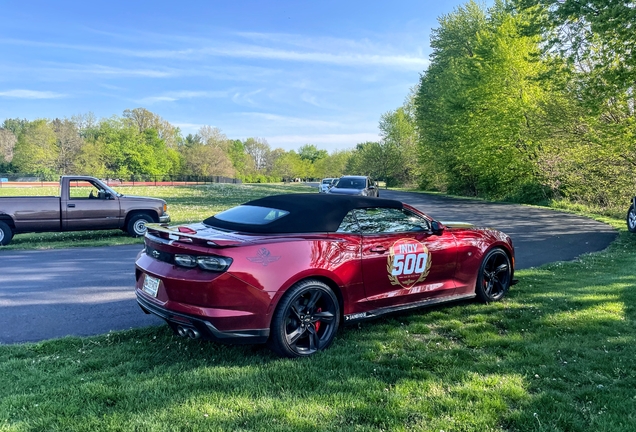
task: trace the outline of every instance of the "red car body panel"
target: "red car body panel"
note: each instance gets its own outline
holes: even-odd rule
[[[375,316],[381,313],[439,302],[474,297],[477,276],[484,254],[495,246],[505,250],[514,264],[514,251],[510,237],[498,231],[450,224],[437,233],[423,231],[365,235],[333,232],[327,233],[257,235],[222,232],[200,223],[168,230],[151,224],[145,239],[145,248],[136,261],[136,295],[143,310],[163,317],[174,329],[179,325],[191,326],[200,330],[204,338],[237,342],[263,342],[267,339],[274,311],[283,294],[297,282],[309,278],[319,279],[331,286],[340,301],[344,321],[354,321]],[[170,261],[175,254],[227,257],[232,260],[228,270],[223,272],[208,271],[197,268],[184,268]],[[146,275],[160,280],[156,296],[149,295],[144,289]],[[397,255],[406,272],[411,271],[412,275],[394,275]],[[404,203],[404,207],[429,221],[433,219]]]

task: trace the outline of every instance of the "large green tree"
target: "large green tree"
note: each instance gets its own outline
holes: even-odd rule
[[[432,52],[430,65],[421,77],[415,100],[416,110],[416,118],[420,140],[419,149],[422,175],[421,180],[422,186],[428,189],[450,190],[454,192],[470,193],[474,179],[470,165],[466,164],[457,145],[463,118],[468,110],[466,94],[468,90],[465,79],[468,73],[469,63],[473,57],[478,33],[487,27],[487,12],[475,2],[470,2],[465,5],[457,8],[454,12],[437,18],[440,26],[432,30],[431,41]]]
[[[100,122],[98,141],[103,146],[103,155],[107,173],[114,176],[127,177],[133,175],[158,175],[172,172],[173,164],[178,158],[176,150],[168,148],[164,140],[160,138],[157,131],[152,128],[142,130],[118,118],[112,118]]]
[[[254,169],[258,172],[262,172],[266,168],[268,156],[271,150],[270,146],[266,140],[261,138],[249,138],[243,142],[243,144],[245,151],[249,156],[253,162]]]
[[[9,164],[13,160],[14,147],[17,142],[17,138],[11,130],[0,128],[0,166],[4,166]]]
[[[77,164],[79,155],[84,144],[84,140],[81,136],[76,123],[67,119],[62,120],[56,119],[50,122],[56,137],[57,153],[56,172],[63,174],[75,174],[81,169],[81,165]]]
[[[418,152],[417,146],[418,140],[418,135],[415,117],[415,107],[414,103],[415,95],[412,91],[407,97],[404,105],[393,111],[388,112],[382,115],[379,124],[380,134],[382,138],[381,144],[384,154],[389,160],[383,178],[389,186],[396,185],[410,184],[416,182],[419,173]]]
[[[40,119],[29,123],[23,126],[19,135],[14,150],[13,164],[18,172],[32,174],[37,174],[52,175],[56,173],[57,163],[59,152],[57,144],[57,138],[53,129],[46,120]]]
[[[318,178],[337,178],[347,174],[347,164],[354,152],[353,150],[337,150],[323,158],[318,159],[314,164],[314,175]]]
[[[228,151],[231,145],[230,141],[219,129],[208,126],[202,126],[195,136],[189,135],[185,140],[185,145],[181,146],[180,150],[183,157],[183,172],[188,175],[205,176],[232,176],[236,173],[232,163],[228,155]]]
[[[633,52],[636,45],[636,4],[629,0],[520,0],[520,4],[527,7],[543,6],[546,12],[545,19],[541,21],[543,33],[549,37],[546,42],[548,47],[556,49],[585,75],[587,93],[595,98],[619,97],[626,92],[631,92],[634,86],[636,70],[636,57]]]
[[[123,114],[123,122],[128,126],[134,127],[141,133],[148,129],[152,129],[156,131],[159,138],[163,140],[168,148],[175,148],[179,145],[181,137],[180,130],[159,116],[144,108],[126,109]]]
[[[319,160],[324,158],[328,156],[328,152],[323,149],[318,149],[315,145],[311,144],[305,144],[299,148],[298,153],[301,158],[305,160],[309,160],[312,164]]]
[[[544,117],[543,104],[550,98],[545,88],[548,83],[539,79],[547,72],[539,58],[541,38],[525,34],[528,16],[511,10],[499,2],[488,11],[472,1],[439,19],[440,27],[433,32],[431,44],[434,48],[430,66],[421,79],[416,99],[417,120],[420,134],[420,152],[424,184],[447,189],[452,192],[496,198],[516,198],[532,201],[549,196],[537,162],[540,146],[540,122]]]

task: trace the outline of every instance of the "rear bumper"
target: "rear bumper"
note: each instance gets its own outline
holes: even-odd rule
[[[269,328],[263,329],[239,330],[234,331],[230,330],[222,331],[216,328],[212,323],[197,316],[172,311],[164,308],[144,298],[143,294],[137,293],[137,301],[141,308],[144,312],[153,314],[165,320],[175,332],[179,326],[186,328],[192,328],[197,330],[203,339],[211,340],[224,343],[237,344],[257,344],[266,342],[270,332]]]

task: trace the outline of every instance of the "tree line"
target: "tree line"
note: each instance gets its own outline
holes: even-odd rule
[[[438,19],[439,25],[431,34],[431,64],[421,76],[415,95],[415,120],[418,136],[420,183],[424,188],[460,194],[535,203],[553,199],[566,199],[600,208],[621,207],[636,193],[636,133],[634,88],[636,59],[632,50],[636,43],[636,9],[633,2],[618,0],[517,0],[497,1],[490,9],[472,0]]]
[[[230,139],[218,129],[208,126],[201,127],[197,133],[184,136],[179,129],[157,115],[143,108],[125,110],[123,115],[98,120],[91,114],[74,116],[69,119],[39,119],[31,121],[24,119],[6,119],[0,127],[0,172],[28,173],[48,177],[53,177],[64,174],[83,174],[106,178],[127,178],[133,175],[143,176],[178,175],[199,176],[224,176],[238,178],[248,182],[270,182],[292,177],[310,177],[323,174],[315,169],[311,162],[318,157],[331,158],[326,152],[318,152],[315,146],[307,145],[300,148],[298,152],[287,152],[281,149],[271,149],[267,141],[257,138],[242,140]],[[335,171],[345,168],[329,164],[324,166]]]
[[[62,119],[5,119],[0,128],[0,172],[33,174],[50,178],[65,174],[83,174],[106,178],[128,178],[132,175],[141,176],[224,176],[238,178],[246,182],[273,182],[298,178],[309,179],[340,176],[348,173],[373,175],[397,184],[405,180],[404,173],[391,177],[391,168],[383,161],[390,160],[395,164],[399,162],[392,136],[399,133],[401,109],[383,116],[385,137],[378,141],[358,144],[355,148],[330,153],[311,144],[305,144],[294,150],[273,149],[264,138],[249,138],[245,140],[230,139],[217,128],[203,125],[196,134],[183,135],[180,129],[143,107],[124,111],[123,115],[97,120],[93,114],[80,115]],[[397,119],[395,132],[390,125],[393,116]]]

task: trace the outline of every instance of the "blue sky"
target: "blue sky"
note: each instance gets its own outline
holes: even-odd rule
[[[437,17],[450,12],[463,1],[416,1],[218,1],[28,1],[0,0],[0,119],[18,117],[27,119],[65,117],[92,111],[98,118],[120,115],[127,108],[145,107],[181,128],[184,134],[193,133],[202,125],[218,127],[230,138],[264,137],[273,148],[296,149],[307,142],[330,151],[355,147],[355,143],[378,139],[377,123],[382,113],[399,107],[428,64],[430,30],[437,25]]]

